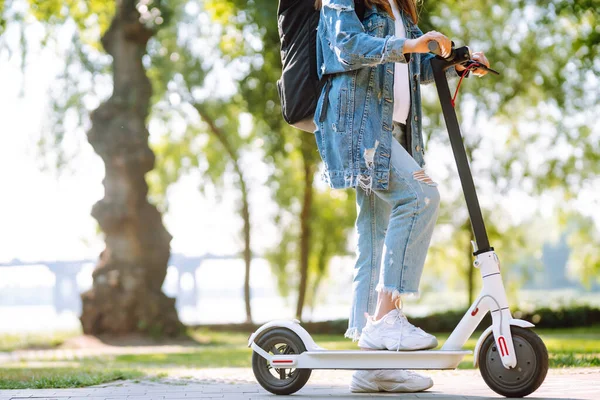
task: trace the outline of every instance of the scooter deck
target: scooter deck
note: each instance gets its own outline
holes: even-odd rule
[[[273,367],[278,368],[334,369],[417,369],[428,370],[455,369],[466,355],[472,354],[472,351],[462,350],[458,351],[438,350],[414,351],[371,351],[353,350],[344,351],[319,349],[304,352],[300,354],[276,355],[268,354],[268,360]],[[259,347],[254,343],[250,346],[254,349]],[[261,348],[258,352],[264,353]]]
[[[298,356],[298,368],[304,367],[314,369],[359,369],[403,369],[455,369],[466,355],[473,353],[470,351],[438,351],[434,350],[426,351],[412,351],[408,352],[384,351],[310,351],[303,353]]]

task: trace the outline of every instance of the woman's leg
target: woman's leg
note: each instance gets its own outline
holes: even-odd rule
[[[391,214],[384,242],[383,259],[378,285],[376,289],[379,293],[378,312],[375,318],[368,319],[358,343],[361,348],[399,350],[416,350],[432,348],[438,345],[435,337],[424,332],[408,322],[401,311],[396,311],[392,304],[399,300],[401,294],[417,294],[424,263],[436,220],[440,200],[436,184],[432,181],[395,139],[392,142],[392,148],[389,189],[387,191],[375,190],[376,195],[391,206]]]
[[[362,329],[366,324],[365,313],[374,314],[377,297],[375,289],[379,278],[382,253],[391,207],[375,194],[367,195],[364,190],[356,188],[357,213],[356,228],[358,237],[356,262],[354,270],[352,291],[353,290],[352,308],[349,320],[349,326],[345,336],[355,341],[359,339]]]
[[[384,241],[392,207],[385,201],[375,194],[368,195],[358,186],[356,192],[357,213],[356,228],[358,237],[357,250],[357,256],[353,278],[353,297],[348,329],[345,336],[357,341],[367,321],[365,314],[372,315],[384,315],[395,307],[392,298],[384,293],[377,293],[375,289],[380,272]],[[394,124],[393,136],[403,148],[407,150],[407,134],[406,127],[399,124]]]
[[[392,164],[389,190],[387,195],[376,192],[372,204],[380,205],[383,201],[391,211],[387,231],[384,228],[384,266],[380,270],[379,289],[376,314],[381,317],[398,307],[399,293],[413,293],[417,291],[425,257],[437,215],[439,195],[432,181],[428,178],[398,141],[403,138],[395,125],[392,147]],[[359,347],[377,349],[386,348],[391,350],[429,348],[437,344],[435,338],[412,326],[401,313],[397,311],[389,314],[387,323],[369,318],[359,342]],[[364,370],[354,372],[350,386],[351,392],[376,392],[380,391],[403,392],[414,392],[428,389],[433,385],[433,381],[427,377],[403,370]],[[381,242],[373,243],[372,248],[379,250],[377,260],[381,260]],[[407,251],[422,251],[422,256],[406,256]],[[360,201],[365,204],[368,197],[363,193]],[[423,182],[425,187],[415,181]],[[378,215],[374,210],[371,215]]]
[[[395,301],[401,294],[417,294],[425,260],[437,217],[440,199],[437,185],[427,176],[425,172],[396,140],[392,140],[391,168],[389,190],[385,191],[374,191],[376,195],[390,205],[391,213],[384,245],[383,263],[377,288],[377,292],[391,294],[391,300]]]

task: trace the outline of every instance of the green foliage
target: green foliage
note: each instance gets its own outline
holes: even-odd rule
[[[572,307],[563,307],[556,309],[546,307],[530,312],[521,312],[515,313],[519,318],[531,321],[541,328],[555,328],[553,329],[574,327],[591,326],[598,325],[600,321],[600,309],[588,306],[576,306]]]
[[[554,202],[554,208],[572,211],[571,216],[577,218],[575,203],[582,189],[588,188],[600,171],[597,148],[600,138],[595,118],[600,109],[597,93],[600,89],[598,56],[597,1],[577,3],[559,0],[547,2],[529,0],[517,1],[509,0],[484,4],[471,0],[462,2],[424,1],[421,25],[423,31],[436,29],[455,39],[458,46],[467,44],[475,51],[484,50],[493,67],[502,72],[499,77],[489,75],[483,79],[470,78],[464,82],[456,109],[463,128],[464,141],[483,203],[491,243],[498,250],[504,266],[515,271],[533,271],[524,262],[540,266],[540,249],[554,221],[543,221],[538,213],[520,222],[511,222],[511,211],[506,204],[506,195],[516,191],[523,192],[538,202]],[[470,227],[465,224],[464,204],[455,174],[443,184],[451,187],[452,198],[443,199],[440,225],[446,224],[446,240],[436,242],[428,261],[433,270],[439,271],[446,255],[452,266],[462,266],[465,273],[470,267],[469,251]],[[449,147],[437,98],[432,87],[425,91],[425,133],[429,138],[428,147]],[[586,232],[589,248],[581,254],[579,246],[573,251],[572,269],[580,272],[582,277],[600,269],[592,249],[600,245],[594,224],[586,224],[579,232]],[[453,161],[449,161],[446,169],[454,171]],[[574,240],[570,243],[585,244],[585,240]],[[528,279],[524,274],[519,281]]]
[[[458,44],[466,43],[476,50],[483,49],[503,76],[468,80],[463,88],[458,109],[465,131],[465,144],[472,159],[475,177],[488,177],[495,185],[487,190],[506,193],[516,188],[528,191],[535,197],[551,188],[559,188],[565,197],[573,196],[586,178],[595,176],[599,164],[595,144],[598,136],[590,129],[591,119],[567,127],[559,113],[579,112],[597,106],[597,98],[583,96],[585,74],[597,71],[593,60],[597,60],[596,17],[589,2],[581,6],[555,0],[549,8],[544,1],[507,1],[483,6],[480,2],[424,2],[421,25],[425,31],[433,27],[457,39]],[[253,117],[252,135],[260,140],[266,155],[265,160],[276,167],[268,183],[280,208],[277,220],[281,230],[280,240],[268,256],[277,275],[281,292],[287,295],[298,281],[294,268],[300,234],[299,225],[290,222],[299,219],[304,180],[301,173],[305,161],[318,163],[316,152],[305,151],[313,139],[290,128],[282,121],[275,84],[280,74],[279,41],[276,23],[276,3],[271,1],[234,1],[208,1],[205,6],[213,20],[223,26],[219,44],[220,58],[231,60],[237,57],[250,64],[250,70],[239,82],[238,90],[243,100],[241,104]],[[517,223],[511,222],[502,197],[494,197],[496,204],[484,210],[492,243],[501,253],[503,265],[514,271],[513,287],[527,279],[532,266],[539,266],[542,236],[534,231],[540,228],[533,215],[530,221]],[[428,259],[428,271],[454,277],[456,285],[462,285],[471,266],[470,251],[471,235],[460,191],[455,198],[445,199],[439,224],[451,232],[435,245]],[[337,239],[334,244],[322,244],[322,236],[343,237],[353,224],[353,199],[349,195],[344,205],[336,204],[328,190],[316,189],[310,227],[313,235],[310,260],[311,281],[317,284],[325,273],[322,261],[334,254],[344,253],[348,244]],[[503,145],[495,147],[493,154],[495,162],[488,166],[483,163],[491,155],[478,150],[484,143],[482,120],[510,127],[511,131]],[[426,97],[426,132],[433,143],[447,144],[445,136],[430,133],[443,131],[439,107],[431,88]],[[566,137],[574,150],[568,159],[549,147]],[[541,147],[546,159],[540,163],[531,162],[533,149]],[[222,157],[209,162],[218,176],[223,172]],[[349,210],[336,224],[327,218],[340,209]],[[532,120],[545,121],[538,130],[523,127]],[[253,44],[256,38],[260,39],[261,45]],[[590,266],[589,258],[581,261]],[[451,184],[458,186],[455,178]]]
[[[0,0],[0,35],[2,35],[2,34],[6,28],[7,21],[6,21],[4,13],[5,13],[6,3],[5,5],[5,0]]]
[[[295,293],[299,282],[298,269],[298,257],[302,232],[297,222],[302,218],[302,204],[306,178],[305,165],[309,165],[313,175],[315,170],[312,166],[316,166],[318,157],[313,137],[301,132],[294,132],[284,147],[285,161],[281,153],[273,152],[273,158],[279,160],[269,182],[274,194],[275,199],[280,208],[276,217],[276,222],[281,232],[278,241],[266,255],[277,278],[279,291],[285,297]],[[333,256],[348,254],[348,235],[356,216],[354,194],[350,191],[333,191],[318,182],[313,188],[308,227],[311,234],[309,243],[307,304],[313,307],[317,304],[319,287],[327,275],[329,262]],[[286,148],[292,150],[287,153]]]
[[[28,0],[31,15],[37,20],[51,26],[59,26],[64,24],[67,20],[71,20],[75,22],[78,28],[80,34],[84,41],[95,46],[99,49],[99,38],[108,28],[113,16],[115,12],[115,2],[111,1],[93,0],[89,1],[75,0]]]
[[[54,44],[60,47],[58,39],[63,31],[63,25],[68,21],[74,22],[78,28],[71,35],[72,46],[66,49],[64,54],[59,55],[64,59],[63,69],[49,90],[49,105],[51,110],[45,122],[45,128],[37,136],[37,148],[41,168],[53,171],[59,174],[69,171],[72,162],[81,151],[83,131],[89,124],[89,113],[99,99],[96,82],[110,74],[110,60],[103,56],[100,41],[101,34],[105,32],[115,11],[115,1],[51,1],[27,0],[29,5],[28,14],[36,20],[44,25],[45,33],[42,45]],[[23,35],[22,46],[23,66],[27,59],[26,49],[32,44]],[[25,18],[20,23],[25,24],[29,20]]]
[[[339,191],[325,190],[315,192],[313,206],[313,217],[311,221],[312,235],[312,252],[309,262],[309,276],[311,280],[309,295],[307,301],[313,310],[319,301],[317,294],[322,279],[327,277],[328,267],[332,257],[338,255],[347,255],[349,246],[348,240],[349,232],[353,226],[356,216],[355,193],[351,191]]]
[[[265,160],[275,167],[268,182],[279,209],[276,221],[281,232],[280,239],[266,256],[277,276],[280,292],[286,296],[293,292],[299,281],[297,269],[300,265],[297,261],[300,250],[302,209],[307,182],[306,173],[316,173],[320,161],[313,135],[298,131],[287,125],[281,116],[281,109],[275,83],[281,74],[277,20],[277,2],[261,0],[247,1],[233,1],[219,2],[218,10],[221,20],[226,20],[239,31],[260,39],[260,45],[248,40],[246,47],[250,53],[250,72],[239,82],[239,93],[244,98],[246,109],[254,118],[253,134],[260,139],[266,156]],[[310,212],[309,230],[310,234],[307,302],[314,306],[319,286],[326,274],[329,261],[334,255],[347,254],[347,237],[355,218],[354,196],[347,193],[338,193],[325,188],[318,180],[314,187]]]
[[[570,243],[575,247],[570,262],[571,269],[589,283],[600,269],[600,237],[594,224],[577,213],[576,201],[582,189],[588,188],[600,171],[598,116],[599,37],[598,0],[576,2],[563,0],[441,1],[424,0],[420,26],[424,32],[434,28],[477,50],[484,50],[495,68],[501,71],[501,77],[471,78],[464,83],[457,108],[475,177],[484,198],[484,212],[492,244],[499,250],[503,265],[517,274],[511,282],[527,280],[525,265],[539,265],[539,251],[544,235],[536,233],[538,215],[516,222],[512,221],[504,200],[511,191],[519,190],[539,201],[548,196],[579,225],[571,231]],[[275,83],[281,72],[276,15],[277,3],[272,0],[209,0],[199,4],[185,0],[161,0],[146,4],[143,14],[157,8],[163,21],[152,15],[151,26],[162,25],[155,39],[149,43],[146,62],[154,90],[152,145],[157,155],[156,170],[148,175],[152,197],[166,206],[167,188],[185,174],[198,172],[200,190],[210,184],[222,189],[225,175],[233,172],[240,192],[245,178],[238,167],[246,151],[261,151],[271,171],[267,183],[279,208],[276,218],[280,239],[268,255],[283,295],[291,294],[298,281],[296,268],[299,250],[301,209],[307,181],[304,171],[318,172],[319,160],[313,137],[295,130],[283,122]],[[73,19],[79,29],[60,81],[65,84],[54,101],[53,127],[41,142],[45,155],[65,146],[66,128],[63,116],[72,111],[81,127],[86,124],[90,87],[81,84],[81,75],[97,77],[108,74],[108,60],[98,54],[99,33],[106,31],[114,11],[114,2],[70,0],[65,2],[29,0],[31,14],[51,28]],[[352,193],[332,192],[315,182],[310,222],[309,291],[313,296],[332,256],[347,253],[347,236],[354,218],[354,202]],[[471,234],[456,177],[443,182],[451,195],[443,203],[439,228],[443,231],[428,258],[429,272],[455,279],[455,285],[462,285],[471,266],[469,251]],[[429,148],[448,145],[437,99],[432,87],[424,91],[425,130]],[[10,2],[0,0],[0,31],[4,25]],[[71,156],[58,152],[57,165],[68,165]],[[75,65],[82,68],[75,75],[69,68]],[[451,161],[444,168],[453,172]]]
[[[89,127],[89,114],[106,95],[102,86],[111,74],[110,58],[105,56],[101,43],[101,37],[109,27],[116,11],[116,2],[95,0],[91,1],[75,0],[61,1],[27,0],[29,7],[27,11],[30,16],[42,23],[45,29],[43,44],[53,43],[60,47],[59,38],[70,29],[63,27],[72,21],[77,28],[72,34],[71,40],[72,46],[59,56],[64,59],[64,71],[59,75],[49,91],[50,107],[52,111],[47,118],[45,129],[39,133],[37,141],[41,167],[60,173],[68,171],[72,162],[82,151],[84,131]],[[141,19],[148,28],[156,30],[170,22],[172,13],[171,5],[176,6],[176,2],[168,2],[164,0],[142,0],[134,2]],[[26,49],[30,45],[23,34],[22,47],[24,66],[26,59]],[[29,20],[24,17],[20,24],[25,24]]]
[[[194,172],[200,172],[201,179],[198,184],[201,191],[210,183],[219,190],[223,188],[225,173],[234,170],[238,189],[246,185],[243,172],[239,165],[244,149],[252,143],[253,136],[243,134],[244,128],[240,125],[244,110],[242,98],[234,93],[213,92],[211,97],[204,94],[219,86],[213,79],[226,79],[218,74],[219,68],[234,69],[233,62],[226,63],[213,33],[221,28],[215,24],[198,26],[198,19],[207,17],[201,8],[190,11],[184,7],[186,1],[180,1],[172,16],[178,23],[167,26],[159,33],[156,41],[151,44],[149,49],[150,59],[149,75],[153,83],[156,106],[153,117],[164,126],[152,147],[157,157],[156,169],[148,175],[152,197],[165,207],[167,188],[182,176]],[[176,124],[182,124],[186,127],[181,132],[175,128]],[[203,50],[197,48],[200,40],[203,44]]]
[[[437,29],[459,39],[460,44],[468,44],[475,50],[484,50],[494,66],[501,70],[502,76],[483,79],[472,79],[464,86],[460,110],[475,101],[474,113],[494,117],[490,122],[510,126],[512,131],[506,142],[495,151],[496,166],[488,170],[494,180],[503,191],[517,186],[538,194],[552,188],[559,188],[567,197],[578,192],[584,179],[597,176],[598,154],[593,150],[598,142],[600,133],[595,127],[592,109],[598,111],[598,97],[590,94],[599,90],[598,81],[591,77],[600,73],[600,67],[597,62],[599,49],[597,16],[590,2],[575,6],[573,2],[556,0],[551,2],[506,0],[483,8],[480,2],[468,1],[458,3],[446,2],[425,2],[425,7]],[[467,146],[477,144],[472,134],[467,130]],[[535,160],[532,152],[545,155],[541,160]],[[474,151],[475,163],[479,153]],[[556,145],[561,146],[561,152],[557,151]],[[576,113],[580,118],[571,118]]]
[[[540,329],[553,329],[600,326],[600,309],[588,306],[573,306],[575,307],[553,309],[545,307],[531,311],[521,311],[517,308],[512,310],[514,317],[532,322]],[[411,322],[427,331],[434,332],[451,332],[458,323],[464,314],[465,310],[453,310],[440,313],[436,313],[425,317],[411,318]],[[480,325],[478,329],[484,329],[491,324],[491,318],[489,312]]]

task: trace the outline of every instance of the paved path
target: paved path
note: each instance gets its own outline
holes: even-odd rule
[[[403,400],[418,400],[422,399],[443,400],[482,400],[503,398],[488,389],[477,371],[437,371],[431,373],[436,385],[429,391],[416,394],[350,394],[347,385],[352,371],[314,371],[309,383],[294,396],[274,396],[265,391],[256,383],[250,369],[205,369],[194,371],[188,369],[179,371],[185,375],[186,379],[157,382],[118,382],[89,388],[77,389],[11,390],[0,390],[0,400],[18,399],[95,400],[135,400],[158,399],[165,400],[188,399],[223,399],[240,400],[297,398],[298,399],[342,399],[368,397],[393,397]],[[600,400],[600,368],[593,369],[573,369],[551,370],[541,388],[529,398],[539,400],[554,399],[571,400]],[[179,373],[175,369],[174,376]]]

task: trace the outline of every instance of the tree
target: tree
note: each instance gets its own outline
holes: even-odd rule
[[[150,73],[156,82],[160,82],[161,88],[157,98],[157,110],[153,118],[161,121],[167,128],[155,148],[158,156],[158,167],[151,177],[153,194],[166,205],[166,194],[168,186],[178,181],[183,175],[200,170],[202,174],[199,184],[201,190],[211,183],[216,189],[222,189],[225,175],[230,172],[235,175],[235,185],[240,197],[238,212],[242,220],[241,236],[243,243],[242,256],[245,264],[244,297],[246,321],[252,322],[250,279],[252,256],[252,228],[250,198],[251,185],[244,170],[244,152],[251,144],[253,137],[243,137],[241,120],[244,109],[240,106],[240,97],[233,92],[219,89],[218,87],[231,85],[230,76],[218,75],[223,71],[229,71],[232,76],[239,75],[236,65],[239,61],[225,56],[214,34],[223,28],[217,23],[198,25],[199,20],[207,17],[207,10],[200,7],[183,7],[190,2],[182,1],[174,12],[173,19],[178,21],[159,32],[158,46],[150,50]],[[186,128],[182,135],[174,134],[174,123],[184,121]],[[200,40],[204,44],[202,52],[196,48]],[[176,101],[167,100],[168,96],[175,96]]]
[[[286,155],[287,165],[280,161],[272,179],[274,194],[280,207],[277,217],[277,221],[281,234],[276,246],[266,255],[276,276],[280,293],[287,297],[292,292],[298,292],[296,304],[296,318],[303,316],[305,305],[309,305],[313,311],[318,299],[318,293],[322,283],[327,276],[329,263],[333,256],[348,254],[349,243],[348,238],[356,217],[355,197],[353,191],[333,191],[327,188],[321,183],[313,183],[314,171],[306,171],[306,159],[315,156],[303,154],[299,150]],[[311,151],[315,145],[310,136],[299,131],[296,136],[288,139],[292,143],[307,146]],[[313,159],[309,165],[317,166],[317,162]],[[300,267],[303,262],[306,268],[303,272]],[[306,188],[310,188],[310,193],[307,197]],[[303,186],[306,191],[298,193]],[[301,289],[305,291],[301,298]],[[299,253],[305,257],[298,257]]]
[[[148,188],[144,175],[154,167],[154,155],[148,146],[148,133],[146,125],[152,90],[142,62],[147,43],[164,19],[159,11],[153,13],[135,0],[121,0],[116,3],[115,14],[109,28],[102,38],[102,45],[113,58],[114,94],[91,115],[92,127],[88,134],[89,141],[105,163],[106,175],[104,180],[105,197],[94,205],[92,212],[106,236],[106,247],[94,272],[94,283],[92,289],[82,295],[83,307],[81,319],[84,333],[123,333],[141,330],[163,334],[177,334],[182,330],[175,307],[175,300],[168,297],[161,291],[170,254],[170,235],[163,226],[160,212],[146,200]]]
[[[243,297],[245,305],[246,322],[252,322],[250,276],[252,258],[251,225],[250,186],[243,169],[241,152],[246,143],[240,136],[239,110],[226,101],[200,100],[192,100],[190,90],[185,88],[189,82],[183,87],[177,87],[177,91],[186,95],[188,99],[185,106],[192,106],[196,114],[191,116],[184,112],[181,114],[189,125],[184,135],[179,140],[167,135],[154,147],[158,157],[158,168],[150,177],[156,197],[164,199],[168,186],[178,181],[180,177],[195,170],[202,170],[202,188],[210,181],[219,190],[223,185],[223,177],[230,164],[236,177],[235,183],[240,194],[239,207],[238,211],[243,222],[242,231],[243,249],[242,254],[245,266]],[[196,122],[197,117],[201,119],[201,123]],[[192,90],[197,86],[189,85]],[[200,166],[205,165],[205,169]]]
[[[114,2],[47,1],[31,0],[31,12],[39,20],[51,26],[59,26],[70,18],[75,21],[82,35],[91,31],[99,32],[108,20],[111,24],[102,36],[102,45],[112,57],[113,83],[113,95],[91,114],[92,126],[88,133],[88,140],[105,164],[106,176],[104,180],[105,197],[93,206],[92,213],[105,234],[106,247],[93,274],[93,287],[82,295],[83,309],[81,320],[84,332],[90,334],[117,334],[135,332],[172,335],[180,333],[182,326],[178,319],[174,299],[168,298],[161,290],[170,254],[170,235],[163,226],[160,212],[146,200],[148,189],[144,175],[154,167],[154,155],[148,146],[148,132],[146,126],[152,91],[142,60],[149,40],[168,17],[168,9],[158,0],[118,0]],[[63,137],[59,135],[51,142],[56,148],[61,146]],[[63,109],[82,107],[68,102]],[[88,60],[83,57],[79,61],[84,63]]]
[[[347,240],[331,242],[331,246],[323,247],[314,241],[316,237],[322,238],[321,233],[328,232],[332,238],[341,234],[344,238],[353,226],[354,216],[354,196],[341,196],[339,201],[326,201],[321,203],[319,208],[315,208],[315,198],[322,194],[328,198],[331,192],[327,189],[316,189],[314,179],[319,167],[320,161],[314,136],[297,130],[287,125],[282,117],[275,83],[281,74],[281,64],[279,50],[279,36],[277,28],[277,3],[269,0],[254,0],[250,1],[230,0],[210,2],[232,26],[240,32],[252,33],[252,39],[257,38],[261,41],[261,47],[253,47],[252,43],[247,43],[246,49],[254,50],[249,72],[239,83],[239,92],[245,101],[246,109],[254,118],[254,134],[262,139],[266,158],[275,167],[269,183],[275,200],[281,206],[277,220],[282,236],[268,256],[274,271],[278,277],[279,286],[283,293],[288,293],[291,287],[297,288],[296,317],[301,319],[307,297],[311,297],[326,272],[327,261],[334,255],[347,253]],[[326,215],[335,215],[340,208],[344,210],[352,210],[333,224],[325,225],[322,218]],[[321,267],[316,267],[319,263],[313,260],[321,259]],[[290,224],[291,219],[298,221]]]

